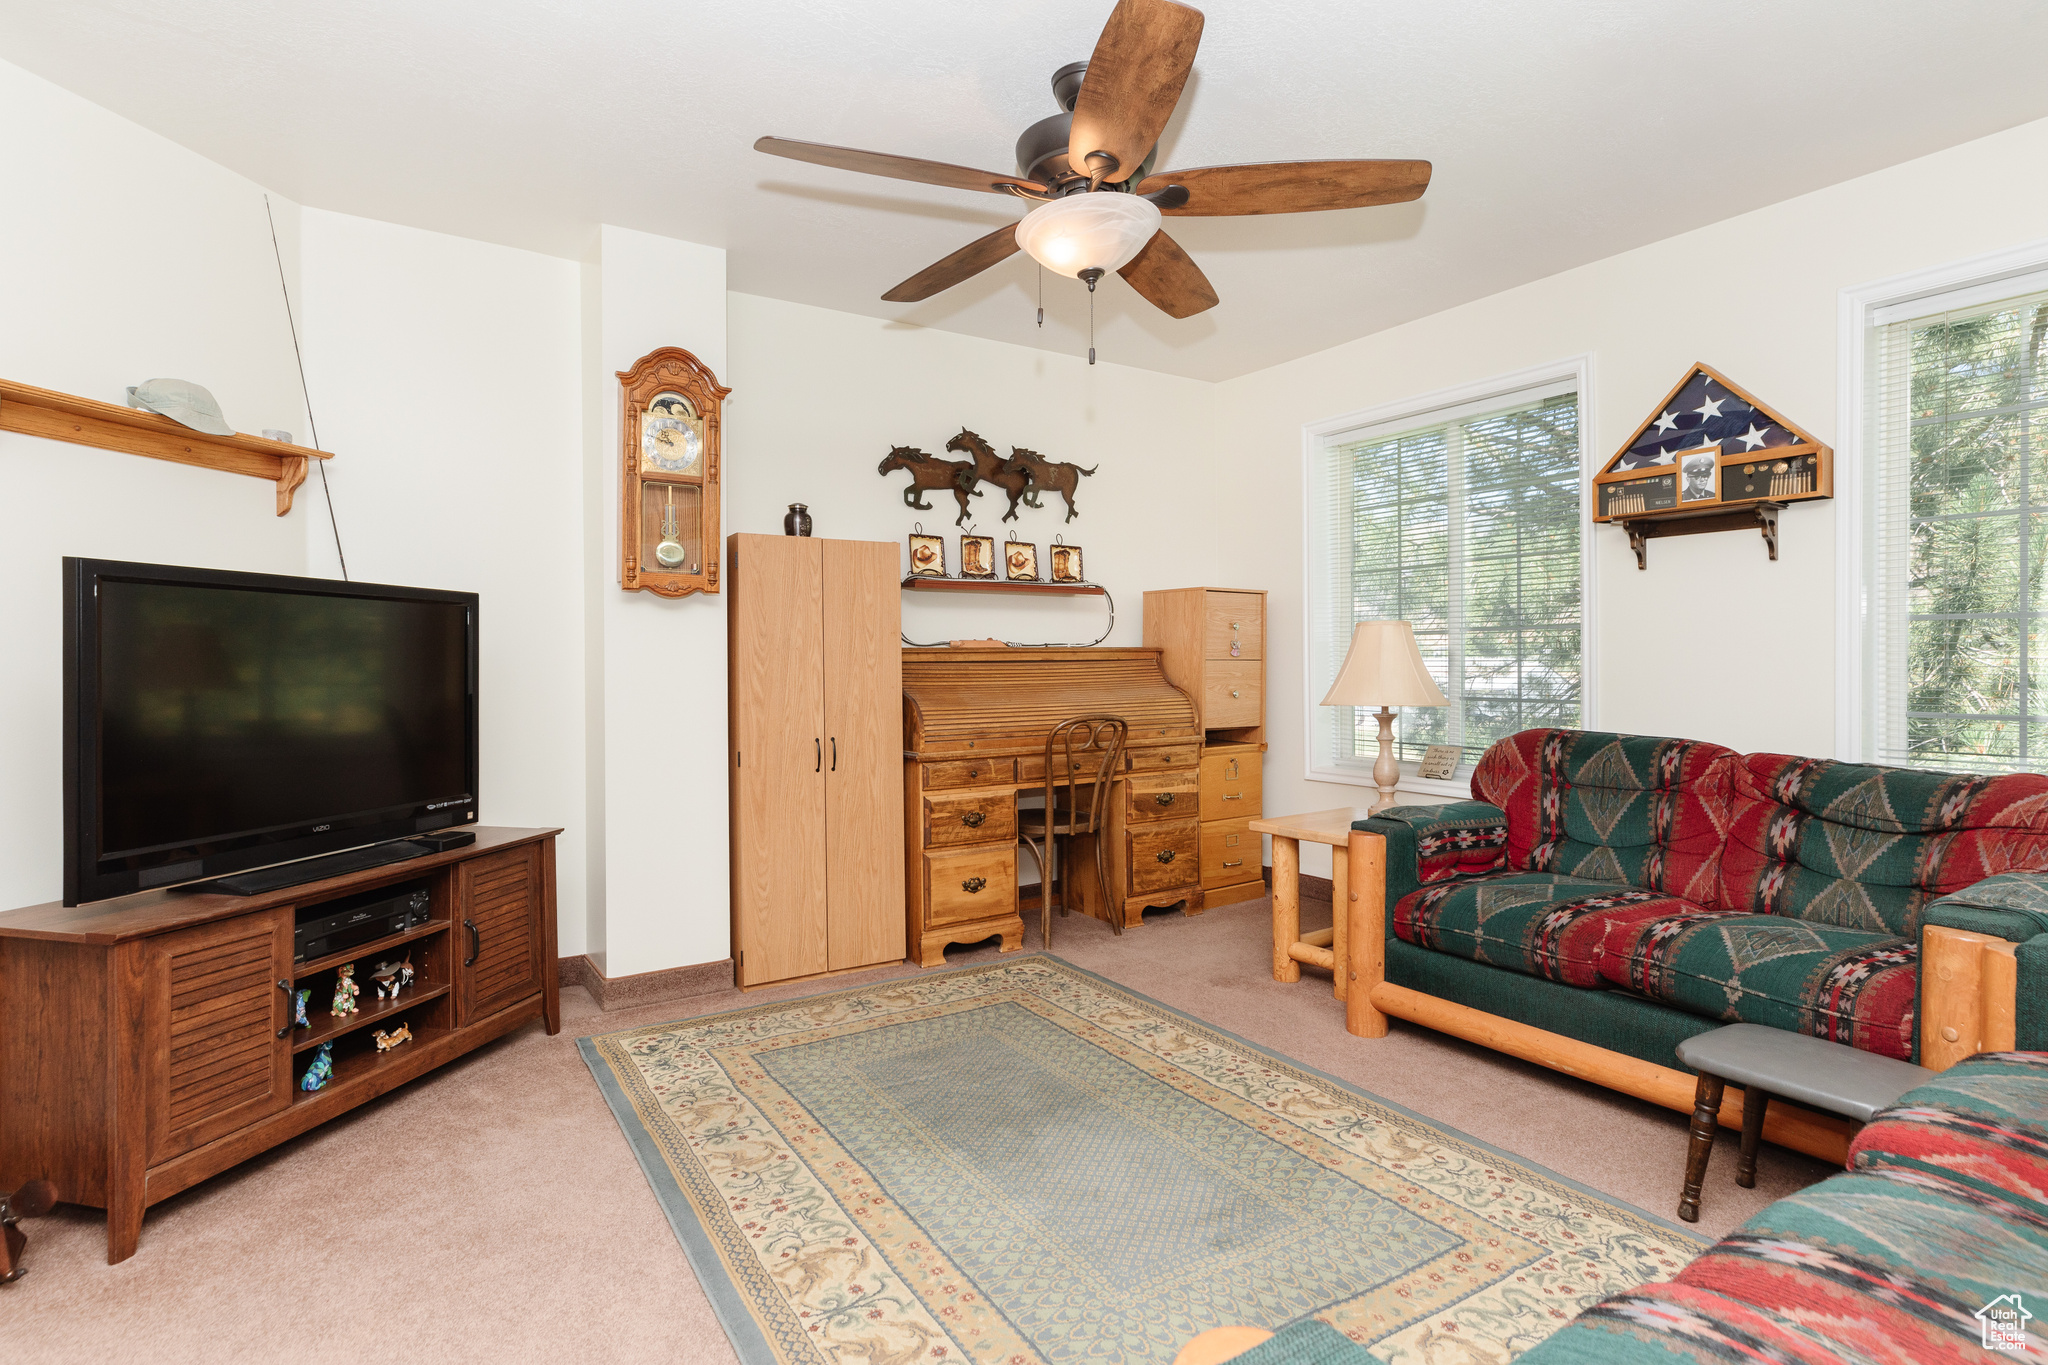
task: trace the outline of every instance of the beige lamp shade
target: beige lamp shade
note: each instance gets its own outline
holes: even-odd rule
[[[1449,703],[1423,664],[1409,621],[1365,621],[1357,623],[1344,665],[1320,705],[1366,707],[1444,706]]]

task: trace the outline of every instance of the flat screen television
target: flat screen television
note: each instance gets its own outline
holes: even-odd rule
[[[373,844],[475,820],[478,797],[478,596],[470,593],[74,558],[64,559],[65,903],[80,903]]]

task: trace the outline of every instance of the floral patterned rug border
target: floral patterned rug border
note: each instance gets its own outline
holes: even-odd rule
[[[1532,1234],[1547,1259],[1533,1267],[1521,1256],[1498,1277],[1397,1320],[1341,1301],[1311,1310],[1394,1362],[1495,1361],[1533,1345],[1584,1305],[1623,1287],[1668,1276],[1708,1244],[1684,1229],[1647,1214],[1051,955],[1037,953],[980,966],[930,973],[585,1038],[578,1045],[744,1365],[782,1365],[833,1360],[852,1365],[862,1352],[823,1354],[778,1286],[748,1249],[673,1115],[646,1080],[631,1051],[690,1031],[725,1030],[725,1040],[698,1048],[728,1075],[753,1042],[828,1035],[824,1019],[841,1029],[872,1028],[875,1022],[930,1017],[938,1004],[971,998],[977,977],[995,976],[988,988],[1035,982],[1086,987],[1114,1001],[1126,1000],[1175,1027],[1164,1045],[1134,1033],[1138,1046],[1170,1059],[1175,1050],[1217,1048],[1257,1057],[1273,1084],[1261,1116],[1293,1124],[1304,1138],[1342,1142],[1371,1129],[1389,1150],[1361,1155],[1402,1179],[1443,1181],[1446,1168],[1464,1169],[1502,1194],[1471,1206],[1451,1200],[1467,1221],[1493,1216],[1510,1242]],[[963,1357],[1020,1365],[1043,1359],[1009,1330],[953,1343]],[[758,1096],[780,1093],[757,1078],[732,1090],[787,1143]],[[1610,1242],[1603,1257],[1565,1222],[1567,1216],[1604,1225]],[[1191,1072],[1182,1089],[1210,1091],[1210,1083]],[[915,1353],[941,1365],[947,1349],[942,1345]],[[1339,1130],[1333,1111],[1355,1111],[1350,1129]],[[891,997],[888,1008],[862,1008],[862,997]],[[1127,1024],[1136,1017],[1111,1008],[1102,1017]],[[1428,1169],[1414,1167],[1416,1154],[1429,1149]],[[784,1122],[796,1113],[785,1097],[780,1105]],[[870,1344],[867,1365],[884,1365]]]

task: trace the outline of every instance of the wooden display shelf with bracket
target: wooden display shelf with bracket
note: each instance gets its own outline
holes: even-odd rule
[[[295,490],[306,480],[310,459],[331,459],[330,453],[241,433],[222,437],[191,429],[163,415],[0,379],[0,431],[8,431],[259,478],[276,484],[276,514],[281,517],[291,511]]]
[[[902,579],[901,586],[904,590],[1013,593],[1050,595],[1106,595],[1106,589],[1099,584],[1020,580],[958,578],[923,575],[910,575]]]

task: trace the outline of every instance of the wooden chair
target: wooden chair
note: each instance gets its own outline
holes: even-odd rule
[[[1041,935],[1043,947],[1050,948],[1053,897],[1058,875],[1060,837],[1097,834],[1106,827],[1115,779],[1120,772],[1129,728],[1121,717],[1095,716],[1070,719],[1055,727],[1048,736],[1045,751],[1044,810],[1019,812],[1019,840],[1031,850],[1039,867],[1041,882]],[[1092,839],[1098,886],[1106,896],[1109,883],[1103,839]],[[1107,917],[1115,934],[1122,935],[1120,907]],[[1067,914],[1068,893],[1060,890],[1060,915]]]

